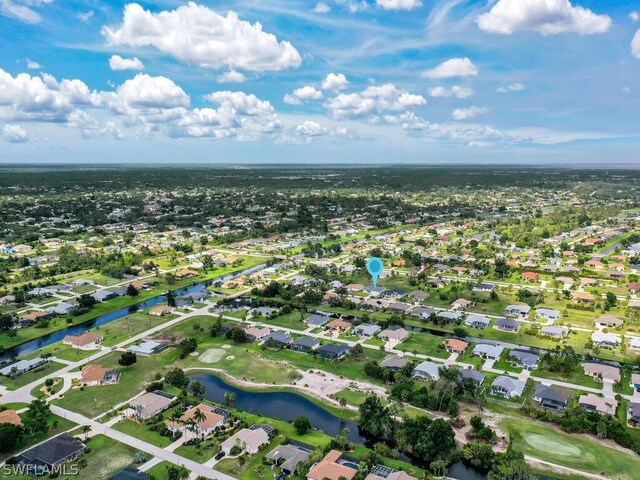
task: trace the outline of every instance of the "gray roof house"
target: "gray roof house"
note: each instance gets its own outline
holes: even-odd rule
[[[472,314],[467,316],[464,323],[468,326],[479,329],[483,329],[489,326],[490,322],[489,318],[483,315]]]
[[[110,300],[118,297],[118,294],[114,291],[104,290],[100,290],[90,295],[96,300],[102,302]]]
[[[74,303],[63,302],[59,304],[51,307],[46,308],[45,311],[51,313],[58,315],[63,315],[67,314],[75,307],[75,303]]]
[[[393,370],[398,370],[402,368],[409,362],[406,358],[393,354],[387,356],[380,362],[380,366],[384,368],[389,368]]]
[[[427,361],[425,361],[416,366],[412,374],[413,377],[418,379],[431,381],[434,380],[439,380],[440,376],[439,371],[440,365]]]
[[[569,335],[569,328],[564,326],[546,326],[541,329],[540,332],[541,335],[549,336],[555,338],[561,338]]]
[[[146,356],[150,356],[158,354],[165,350],[167,347],[167,345],[152,340],[148,340],[139,345],[133,345],[126,350],[137,355]]]
[[[531,310],[531,307],[527,305],[517,305],[513,304],[507,306],[504,311],[506,315],[518,316],[522,318],[526,318]]]
[[[361,324],[355,327],[354,327],[353,331],[358,337],[363,338],[369,338],[373,337],[381,330],[380,326],[372,324]]]
[[[288,475],[293,475],[295,472],[298,464],[308,461],[313,448],[291,443],[287,443],[276,446],[273,450],[267,454],[265,458],[274,464],[279,466],[284,473]]]
[[[636,428],[640,426],[640,403],[630,402],[628,406],[628,413],[627,417],[629,422],[633,424]]]
[[[525,369],[530,371],[536,368],[538,364],[539,360],[539,356],[533,353],[525,351],[519,350],[510,350],[509,358],[513,364],[521,366]]]
[[[535,311],[535,315],[540,318],[552,321],[556,321],[561,315],[560,311],[555,309],[543,308],[539,308]]]
[[[463,381],[469,379],[473,381],[477,386],[481,386],[484,382],[485,378],[485,375],[478,371],[471,369],[458,369],[458,375]]]
[[[498,376],[491,385],[492,394],[509,398],[512,398],[521,396],[525,388],[525,382],[521,381],[517,379],[505,376]]]
[[[513,319],[505,318],[498,318],[494,324],[494,328],[500,330],[514,333],[518,331],[521,325],[521,323]]]
[[[291,345],[290,348],[295,351],[302,352],[307,352],[316,349],[319,345],[320,341],[316,338],[312,337],[303,336],[294,341]]]
[[[62,433],[22,453],[16,457],[12,462],[23,467],[25,472],[33,476],[41,476],[52,472],[58,467],[76,459],[84,453],[85,447],[83,443],[66,433]]]
[[[549,386],[540,384],[535,390],[533,396],[533,400],[539,403],[542,407],[557,410],[563,410],[567,405],[567,395]]]
[[[265,342],[270,342],[281,345],[287,346],[291,344],[293,340],[290,334],[286,332],[280,331],[273,331],[265,337]]]
[[[462,318],[464,314],[462,312],[458,312],[442,311],[443,312],[439,312],[436,316],[439,318],[441,318],[445,319],[449,321],[456,321]]]
[[[6,366],[0,370],[0,375],[6,376],[11,378],[15,378],[14,377],[32,370],[46,363],[45,359],[39,357],[29,360],[20,360],[10,365]]]
[[[484,344],[477,344],[473,350],[473,354],[480,357],[491,360],[497,360],[503,352],[504,347],[498,345]]]
[[[303,320],[303,322],[310,326],[314,326],[318,327],[322,326],[328,322],[329,321],[329,317],[322,315],[311,315]]]

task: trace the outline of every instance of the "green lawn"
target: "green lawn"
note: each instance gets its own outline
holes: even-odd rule
[[[97,363],[104,367],[119,368],[122,372],[119,384],[92,387],[74,388],[65,393],[63,399],[52,400],[54,403],[62,407],[82,414],[91,418],[112,409],[118,404],[127,400],[143,390],[145,384],[151,381],[156,373],[165,374],[175,361],[176,357],[175,349],[170,349],[154,357],[146,357],[138,356],[137,363],[130,367],[124,368],[117,364],[121,354],[117,352],[110,353],[100,359]]]
[[[530,421],[523,418],[515,418],[511,417],[502,421],[500,425],[504,431],[519,431],[522,437],[516,441],[516,445],[526,454],[562,465],[591,473],[601,474],[621,480],[634,480],[638,478],[638,461],[637,456],[610,448],[586,436],[570,435],[544,424]]]
[[[449,357],[450,353],[440,346],[444,340],[442,337],[437,336],[425,333],[420,333],[412,332],[409,339],[396,347],[397,349],[409,352],[445,359]]]
[[[301,315],[298,311],[294,311],[287,314],[283,314],[276,317],[272,319],[267,317],[260,317],[252,320],[257,321],[267,324],[274,325],[281,327],[303,331],[309,327],[301,319]]]
[[[41,378],[65,367],[64,364],[56,362],[50,362],[27,373],[18,376],[14,379],[7,377],[0,377],[0,381],[10,390],[15,390],[24,386]]]
[[[171,444],[172,442],[171,438],[163,436],[153,431],[149,430],[149,426],[131,420],[125,419],[113,425],[114,429],[149,443],[163,448]]]
[[[164,461],[147,470],[147,474],[151,476],[156,480],[169,480],[169,475],[168,477],[167,468],[172,467],[180,468],[166,461]]]
[[[532,371],[531,374],[533,377],[537,377],[567,382],[586,387],[598,389],[602,389],[602,383],[595,381],[592,377],[585,375],[581,366],[577,366],[569,375],[568,373],[554,372],[547,370],[541,365],[538,369]]]

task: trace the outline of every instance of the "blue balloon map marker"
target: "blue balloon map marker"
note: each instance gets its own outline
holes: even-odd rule
[[[371,257],[367,262],[367,270],[372,277],[374,287],[377,286],[377,283],[379,276],[382,272],[384,268],[383,263],[381,259],[377,257]]]

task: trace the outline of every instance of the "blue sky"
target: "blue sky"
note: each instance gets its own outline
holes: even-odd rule
[[[369,163],[547,163],[640,164],[640,4],[631,1],[555,0],[320,0],[157,2],[116,2],[41,0],[0,0],[0,163],[54,162]]]

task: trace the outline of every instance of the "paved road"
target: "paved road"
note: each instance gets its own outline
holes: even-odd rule
[[[228,480],[235,480],[234,477],[215,471],[211,468],[193,461],[185,458],[165,449],[150,444],[127,434],[118,431],[104,424],[99,423],[80,414],[52,405],[51,410],[54,414],[72,421],[80,425],[89,425],[94,433],[103,434],[113,439],[137,449],[145,452],[157,458],[185,467],[190,471],[209,479]]]

